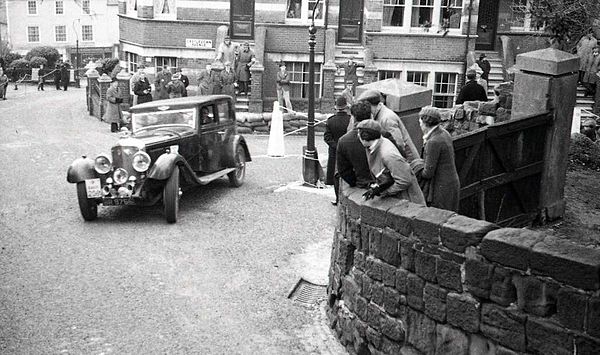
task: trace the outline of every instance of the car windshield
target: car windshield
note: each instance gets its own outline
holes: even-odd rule
[[[133,132],[150,129],[165,127],[178,127],[194,129],[196,128],[196,108],[190,108],[188,109],[173,110],[165,111],[161,111],[138,113],[133,113],[132,118],[132,124]]]

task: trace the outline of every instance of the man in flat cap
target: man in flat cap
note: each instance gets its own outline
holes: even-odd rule
[[[487,94],[484,88],[476,82],[476,71],[470,68],[467,72],[467,83],[462,87],[455,104],[462,104],[466,101],[487,101]]]
[[[405,156],[409,163],[416,159],[420,158],[419,153],[410,136],[405,126],[396,113],[384,105],[381,99],[381,95],[379,91],[370,89],[362,93],[357,99],[357,101],[365,101],[370,104],[373,117],[373,119],[377,121],[385,132],[389,132],[397,145],[401,153]]]
[[[350,116],[347,111],[349,106],[344,96],[341,96],[336,99],[335,108],[337,112],[328,118],[326,122],[325,131],[323,136],[324,140],[328,145],[328,157],[327,170],[325,184],[328,185],[334,185],[334,189],[336,196],[336,200],[331,202],[336,206],[338,202],[339,182],[335,176],[336,166],[336,156],[338,140],[347,132],[347,128],[350,120]]]

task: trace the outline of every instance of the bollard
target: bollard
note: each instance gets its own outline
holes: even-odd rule
[[[284,150],[283,119],[283,115],[280,109],[277,101],[275,101],[273,105],[273,109],[271,123],[270,131],[267,154],[268,156],[281,157],[285,156]]]

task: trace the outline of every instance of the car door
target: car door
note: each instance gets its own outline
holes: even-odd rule
[[[221,162],[222,140],[220,132],[219,119],[214,103],[208,103],[201,106],[199,115],[200,133],[200,156],[199,154],[201,173],[211,173],[220,170]]]
[[[218,132],[220,140],[220,153],[221,158],[220,160],[222,168],[227,168],[226,164],[233,160],[228,158],[228,154],[233,155],[231,149],[231,142],[236,133],[235,128],[234,113],[231,101],[224,99],[216,103],[217,108],[218,124],[219,128]]]

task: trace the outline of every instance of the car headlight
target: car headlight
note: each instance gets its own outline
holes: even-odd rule
[[[94,169],[100,174],[105,174],[109,172],[112,166],[112,165],[111,161],[109,157],[105,155],[100,155],[96,157],[94,164]]]
[[[117,185],[121,185],[125,183],[126,183],[129,176],[128,172],[124,169],[123,168],[120,168],[116,169],[113,175],[114,183]]]
[[[133,161],[132,163],[133,169],[140,173],[143,172],[147,171],[150,165],[151,159],[149,155],[146,152],[140,151],[136,153],[135,153],[133,157]]]

